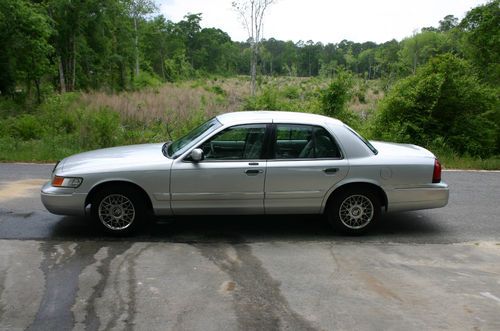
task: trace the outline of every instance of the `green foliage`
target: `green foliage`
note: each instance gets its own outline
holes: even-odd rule
[[[195,76],[195,72],[193,68],[186,58],[184,54],[180,53],[175,55],[172,59],[166,59],[164,64],[165,66],[165,73],[167,80],[173,82],[187,79],[191,77]]]
[[[134,76],[133,85],[134,89],[153,88],[157,88],[161,86],[162,84],[160,80],[155,76],[145,71],[141,71],[139,75],[135,77]]]
[[[43,76],[51,71],[49,62],[49,58],[52,54],[53,49],[49,43],[49,38],[52,33],[48,16],[43,14],[38,6],[26,0],[2,0],[0,3],[0,43],[1,47],[0,56],[0,94],[7,95],[15,93],[18,81],[26,82],[26,89],[29,93],[33,83],[36,90],[37,101],[40,103],[41,99],[41,86]]]
[[[352,97],[354,82],[352,74],[347,71],[343,70],[339,71],[326,89],[321,92],[321,110],[325,115],[336,118],[355,128],[359,128],[360,124],[360,119],[358,115],[347,108],[347,104]]]
[[[373,134],[376,138],[404,142],[410,142],[429,146],[437,141],[441,141],[453,150],[461,154],[467,154],[479,156],[487,156],[499,152],[497,132],[499,123],[494,120],[492,115],[498,112],[498,98],[492,90],[481,84],[472,66],[467,61],[462,60],[451,54],[447,54],[430,60],[428,64],[419,69],[415,76],[411,76],[398,82],[382,102],[376,120]]]
[[[39,138],[43,134],[42,128],[39,124],[36,117],[32,115],[28,114],[23,114],[15,120],[11,119],[5,123],[7,127],[9,127],[11,136],[23,140],[29,140]]]
[[[498,85],[500,78],[500,0],[493,0],[484,5],[479,6],[471,10],[462,21],[459,26],[464,32],[465,46],[465,50],[471,60],[477,67],[486,81]]]
[[[278,93],[274,88],[265,88],[259,93],[254,96],[249,97],[244,105],[244,109],[249,110],[289,110],[288,105],[280,101]]]
[[[323,91],[321,100],[324,111],[326,115],[334,117],[338,116],[340,113],[344,112],[348,101],[352,98],[352,89],[354,84],[352,74],[346,71],[339,71],[336,76],[331,82],[326,90]]]

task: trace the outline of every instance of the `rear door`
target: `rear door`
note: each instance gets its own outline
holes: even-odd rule
[[[265,212],[270,214],[277,213],[316,213],[320,212],[323,199],[327,193],[335,184],[346,176],[348,171],[348,162],[343,156],[333,136],[324,128],[320,126],[296,124],[278,124],[275,127],[273,150],[271,157],[267,163],[267,168],[265,188]]]

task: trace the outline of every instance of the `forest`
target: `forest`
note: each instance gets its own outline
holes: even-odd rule
[[[254,109],[274,109],[320,113],[341,119],[369,138],[414,143],[430,148],[444,161],[445,166],[500,169],[500,0],[492,0],[467,12],[462,20],[449,14],[434,26],[424,27],[401,41],[391,40],[383,43],[343,41],[324,44],[310,40],[294,42],[267,38],[258,43],[258,88],[255,95],[250,94],[249,79],[252,39],[245,42],[233,41],[227,33],[217,28],[202,28],[203,14],[189,12],[180,22],[172,22],[160,14],[154,2],[146,0],[32,0],[1,0],[0,5],[0,161],[52,161],[75,152],[118,144],[163,141],[180,136],[197,123],[221,112]]]

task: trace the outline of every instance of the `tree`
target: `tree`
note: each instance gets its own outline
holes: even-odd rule
[[[458,18],[452,15],[448,15],[443,18],[444,19],[439,21],[439,31],[444,32],[446,32],[454,28],[458,25]]]
[[[430,58],[439,54],[443,54],[450,50],[449,41],[447,35],[442,33],[429,31],[426,31],[414,34],[412,37],[404,39],[401,43],[401,48],[399,53],[399,57],[405,71],[415,74],[417,67],[428,62]]]
[[[42,76],[50,72],[49,58],[53,50],[48,41],[52,31],[48,23],[48,19],[43,13],[39,7],[28,1],[10,0],[4,0],[0,2],[0,43],[2,49],[0,53],[0,94],[11,94],[15,92],[17,85],[21,82],[25,83],[29,94],[33,82],[35,85],[37,102],[41,103],[41,93],[40,88]]]
[[[482,74],[484,80],[497,85],[500,80],[500,0],[489,1],[486,5],[479,6],[469,11],[459,25],[460,29],[464,31],[465,47],[465,52],[471,60],[478,68]]]
[[[233,8],[236,10],[242,20],[242,22],[247,31],[250,42],[252,52],[251,55],[251,96],[255,95],[256,87],[256,81],[257,65],[259,50],[259,45],[261,41],[264,22],[264,16],[267,9],[276,0],[237,0],[232,3]]]
[[[153,1],[149,0],[130,0],[130,9],[132,16],[134,24],[134,36],[135,58],[135,75],[138,76],[140,71],[139,66],[139,33],[138,28],[139,20],[144,17],[144,16],[153,12],[157,9]]]

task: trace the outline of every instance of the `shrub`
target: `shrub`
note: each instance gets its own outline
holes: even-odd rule
[[[359,129],[361,125],[361,120],[358,114],[351,111],[346,107],[352,96],[352,90],[354,83],[352,74],[346,71],[341,70],[331,82],[327,88],[321,92],[320,97],[321,105],[321,109],[325,115],[334,117],[340,120],[356,129]]]
[[[459,153],[480,156],[487,156],[498,152],[498,127],[500,123],[496,122],[494,114],[498,112],[498,98],[494,92],[480,82],[471,65],[467,62],[450,54],[434,58],[418,70],[416,74],[399,81],[380,104],[379,113],[375,121],[373,136],[378,138],[422,144],[428,146],[439,137],[448,146]]]
[[[332,80],[328,87],[323,91],[321,96],[322,108],[323,111],[326,115],[334,117],[338,117],[339,114],[345,111],[346,106],[352,95],[353,79],[352,74],[344,70],[338,72],[337,76]]]
[[[162,82],[155,76],[145,71],[141,71],[138,76],[134,77],[133,84],[134,89],[153,88],[157,88],[161,86]]]
[[[10,131],[13,137],[19,138],[25,141],[33,139],[37,139],[41,137],[43,133],[43,129],[35,116],[30,114],[23,114],[18,117],[14,119],[13,117],[10,123]]]
[[[81,146],[84,148],[97,148],[115,146],[120,139],[123,133],[118,114],[106,108],[103,108],[98,111],[88,111],[80,113],[80,123],[81,123],[79,135],[81,140]]]

